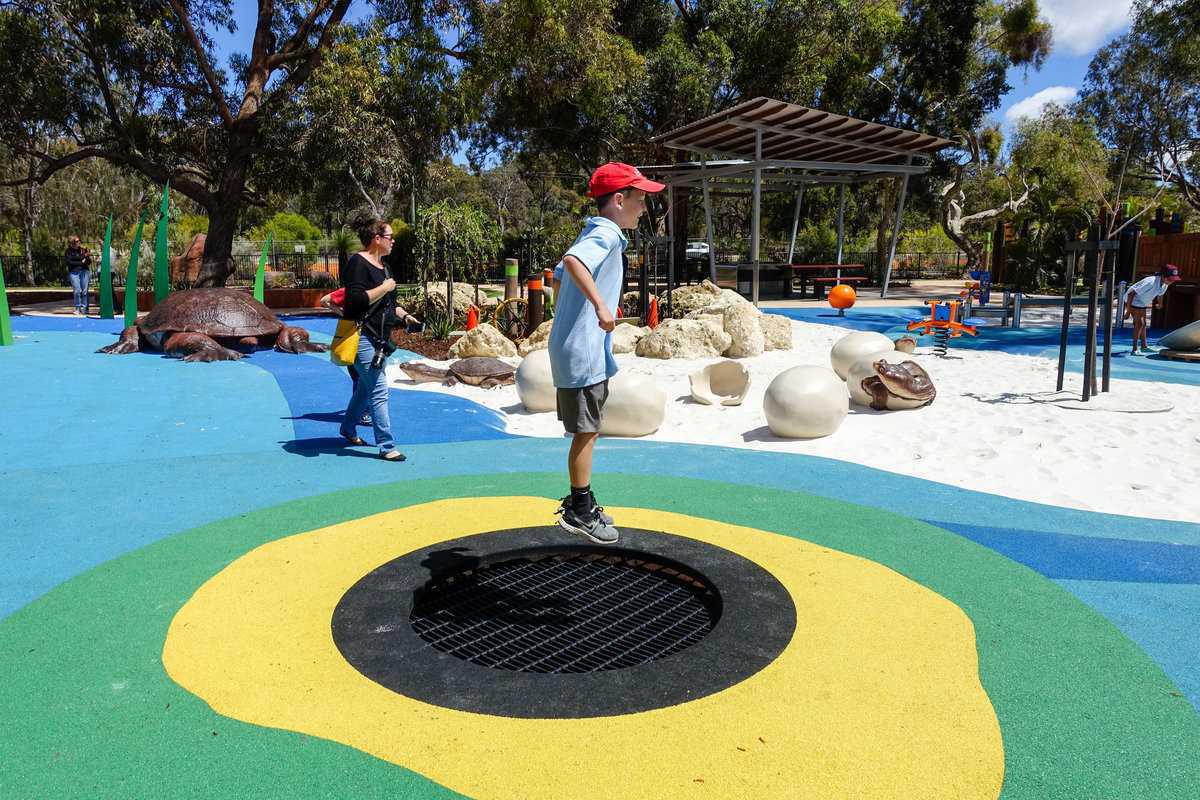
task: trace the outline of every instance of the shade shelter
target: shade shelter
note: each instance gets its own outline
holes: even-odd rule
[[[928,161],[938,150],[954,143],[947,139],[817,110],[760,96],[653,138],[651,142],[690,154],[693,160],[670,164],[646,165],[640,169],[668,186],[668,201],[673,204],[675,190],[700,188],[703,198],[710,277],[716,283],[716,263],[712,240],[712,191],[752,193],[750,259],[752,271],[752,301],[759,303],[761,196],[764,191],[795,193],[796,200],[788,256],[789,265],[794,254],[795,240],[805,187],[816,184],[839,184],[837,264],[843,263],[845,186],[899,175],[903,178],[880,295],[886,298],[910,176],[928,173]],[[674,247],[668,254],[668,284],[674,281]],[[668,239],[674,240],[673,219],[668,215]]]

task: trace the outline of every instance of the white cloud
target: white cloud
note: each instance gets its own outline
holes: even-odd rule
[[[1090,54],[1108,39],[1129,24],[1132,0],[1041,0],[1039,6],[1042,16],[1053,26],[1054,46],[1055,51],[1078,55]]]
[[[1049,104],[1067,105],[1073,102],[1077,95],[1077,88],[1065,86],[1053,86],[1042,90],[1029,97],[1023,99],[1012,105],[1005,113],[1005,119],[1010,125],[1015,124],[1024,118],[1035,118],[1040,116],[1045,106]]]

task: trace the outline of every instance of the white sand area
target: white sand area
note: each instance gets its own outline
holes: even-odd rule
[[[1057,363],[1040,357],[953,348],[944,360],[921,347],[915,357],[933,379],[939,395],[932,405],[916,410],[880,412],[854,405],[839,430],[829,437],[810,440],[782,440],[769,433],[762,410],[763,395],[772,378],[788,367],[805,364],[828,366],[831,345],[850,331],[832,326],[793,321],[794,348],[740,361],[751,371],[752,385],[744,404],[734,407],[705,406],[691,401],[688,374],[715,360],[663,360],[617,355],[621,369],[653,377],[669,397],[664,425],[647,439],[815,455],[1028,501],[1116,514],[1200,522],[1200,412],[1200,387],[1113,379],[1111,392],[1092,401],[1090,410],[1062,407],[1081,404],[1053,402]],[[554,413],[528,414],[520,404],[515,385],[486,390],[466,385],[413,384],[395,364],[388,367],[391,386],[404,389],[452,393],[505,413],[509,432],[525,436],[560,437],[564,434]],[[1068,386],[1078,398],[1079,377],[1068,375]],[[1170,413],[1148,412],[1172,406]]]

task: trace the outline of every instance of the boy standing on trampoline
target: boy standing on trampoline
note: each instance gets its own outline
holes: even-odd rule
[[[1156,308],[1160,306],[1160,298],[1169,288],[1174,283],[1181,279],[1180,272],[1176,265],[1166,264],[1159,274],[1146,277],[1128,287],[1126,297],[1125,318],[1133,317],[1133,332],[1132,355],[1138,355],[1138,344],[1140,340],[1143,353],[1148,352],[1147,335],[1147,309],[1152,305]]]
[[[597,201],[598,215],[587,219],[582,232],[555,269],[555,279],[560,282],[555,301],[555,312],[548,345],[553,380],[557,390],[557,411],[566,431],[573,436],[568,458],[570,492],[559,508],[561,528],[599,543],[614,544],[620,536],[611,519],[598,505],[590,487],[594,445],[600,429],[604,404],[608,396],[608,380],[619,370],[611,351],[611,333],[615,326],[614,312],[622,293],[622,254],[628,241],[622,229],[633,229],[646,209],[646,194],[660,192],[665,185],[646,179],[634,166],[613,162],[597,168],[590,178],[587,195]]]

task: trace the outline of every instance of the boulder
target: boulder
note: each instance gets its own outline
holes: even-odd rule
[[[631,353],[635,352],[637,344],[651,330],[647,327],[641,327],[627,323],[623,324],[617,324],[612,333],[612,352],[616,354]]]
[[[758,317],[759,324],[763,331],[765,351],[777,350],[790,350],[793,346],[793,332],[791,320],[781,315],[766,313]]]
[[[1190,351],[1200,349],[1200,319],[1172,331],[1160,339],[1157,344],[1162,348],[1181,351]]]
[[[183,282],[193,285],[199,274],[202,264],[206,233],[196,233],[183,254],[169,258],[169,278],[172,284]]]
[[[689,376],[692,398],[697,402],[707,405],[720,405],[735,406],[741,404],[749,390],[751,381],[749,372],[743,365],[731,360],[724,360],[707,366]]]
[[[651,378],[622,371],[608,381],[609,395],[603,409],[600,431],[601,435],[633,437],[649,435],[657,430],[664,420],[667,397],[665,392],[655,384]]]
[[[523,357],[534,351],[547,348],[550,331],[552,327],[552,320],[547,320],[539,325],[537,329],[527,338],[519,342],[517,346],[518,354]]]
[[[833,345],[830,354],[831,365],[835,373],[844,380],[850,366],[861,359],[877,353],[893,352],[895,348],[893,341],[882,333],[867,331],[859,331],[844,336]]]
[[[705,314],[722,314],[728,307],[743,306],[752,310],[756,314],[762,313],[749,301],[736,292],[730,289],[721,289],[720,294],[713,302],[701,309],[696,313]]]
[[[516,372],[515,379],[519,399],[527,410],[534,413],[555,411],[557,407],[557,394],[552,377],[548,349],[539,349],[531,352],[524,357]]]
[[[636,354],[641,357],[666,359],[673,358],[695,359],[720,356],[732,343],[731,337],[713,320],[668,319],[638,341],[636,347]]]
[[[723,330],[731,337],[731,343],[725,352],[726,356],[733,358],[752,357],[763,354],[765,347],[764,335],[758,320],[762,315],[751,304],[735,304],[725,307],[723,318]]]
[[[773,379],[764,396],[763,408],[769,428],[776,436],[788,438],[816,438],[830,435],[840,427],[849,410],[849,397],[846,385],[838,375],[828,368],[819,366],[797,366],[784,371]]]
[[[466,358],[475,356],[490,357],[514,357],[518,355],[516,346],[489,323],[482,323],[475,328],[467,332],[450,347],[449,354],[452,358]]]
[[[444,316],[446,309],[446,288],[444,283],[429,283],[429,296],[424,296],[420,291],[411,302],[415,308],[421,309],[417,313],[422,316],[435,315]],[[469,307],[474,304],[474,287],[467,284],[457,284],[453,285],[453,308],[456,321],[465,319]],[[481,291],[480,295],[481,305],[487,305],[483,301],[487,299]],[[484,315],[481,319],[489,318]]]
[[[721,290],[707,279],[696,285],[678,287],[671,292],[671,300],[672,316],[676,318],[685,318],[692,312],[706,307],[716,302],[718,298],[722,297]],[[659,299],[659,315],[666,315],[667,303],[666,292]]]

